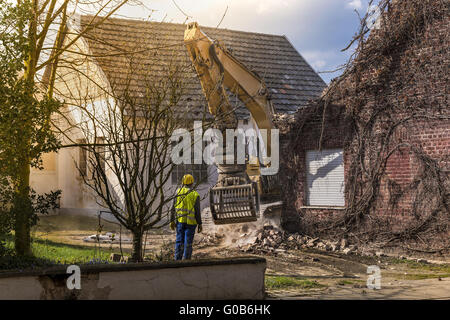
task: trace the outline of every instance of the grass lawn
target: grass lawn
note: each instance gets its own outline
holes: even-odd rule
[[[318,283],[316,280],[309,280],[299,277],[274,276],[265,276],[265,285],[267,289],[277,290],[290,288],[307,289],[324,288],[328,286]]]
[[[0,258],[0,270],[23,269],[30,269],[61,264],[63,265],[72,264],[101,263],[105,263],[108,259],[111,253],[118,253],[120,252],[116,249],[111,250],[108,246],[104,244],[100,247],[85,246],[60,243],[49,240],[37,238],[32,238],[32,247],[33,257],[29,257],[19,258],[15,256],[8,256]],[[7,241],[7,247],[12,249],[14,245],[12,235]]]
[[[66,264],[106,263],[112,253],[116,253],[120,254],[120,247],[115,243],[111,249],[111,245],[106,243],[97,244],[91,243],[85,243],[80,240],[89,235],[96,234],[99,227],[99,221],[97,217],[73,214],[40,216],[37,225],[33,227],[31,232],[32,240],[32,257],[22,257],[10,256],[0,257],[0,271],[36,268],[61,264]],[[119,237],[120,225],[101,219],[100,223],[102,226],[101,233],[112,232],[117,234],[117,238]],[[123,254],[128,257],[131,253],[131,244],[126,243],[122,245]],[[7,248],[13,249],[14,245],[14,239],[12,234],[7,240]],[[122,227],[122,237],[130,238],[131,234],[126,229]],[[164,234],[164,230],[152,230],[152,233],[157,235]],[[153,260],[159,261],[157,255]]]
[[[398,259],[397,258],[393,258],[389,261],[393,264],[397,264],[406,266],[410,269],[415,269],[419,271],[423,271],[438,272],[446,274],[450,274],[450,264],[438,264],[420,263],[415,261]]]

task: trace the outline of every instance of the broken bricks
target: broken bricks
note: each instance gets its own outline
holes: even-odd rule
[[[294,234],[290,234],[275,227],[269,224],[265,224],[261,230],[249,240],[247,244],[240,246],[240,250],[244,252],[263,253],[283,253],[287,250],[292,250],[304,248],[311,248],[333,252],[339,252],[346,254],[351,254],[357,251],[357,245],[348,245],[346,238],[339,241],[322,240],[317,237],[314,238],[296,233]],[[248,236],[245,233],[243,237]]]

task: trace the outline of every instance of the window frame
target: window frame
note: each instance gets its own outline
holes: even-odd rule
[[[319,152],[319,150],[309,150],[305,151],[305,174],[306,172],[305,181],[305,202],[307,207],[321,207],[328,208],[326,207],[337,208],[344,208],[346,204],[345,193],[345,162],[344,155],[345,153],[343,148],[329,148],[323,149]],[[310,158],[307,154],[313,152],[316,154],[325,153],[329,152],[328,156],[334,152],[339,154],[338,157],[342,159],[342,162],[335,168],[342,167],[342,173],[336,176],[339,178],[341,184],[339,193],[335,193],[337,201],[330,200],[331,203],[326,203],[326,200],[318,201],[322,203],[317,203],[316,199],[311,199],[312,190],[313,182],[310,181]],[[333,184],[332,187],[336,187]],[[334,197],[330,198],[334,200]]]

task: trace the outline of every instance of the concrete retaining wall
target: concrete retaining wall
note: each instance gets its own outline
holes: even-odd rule
[[[37,271],[0,273],[0,299],[25,299],[29,300],[46,299],[131,299],[135,300],[144,299],[188,299],[264,299],[264,275],[266,267],[266,259],[241,257],[227,260],[203,260],[145,264],[81,265],[81,289],[68,290],[67,285],[67,278],[71,275],[66,273],[67,267],[58,267]]]

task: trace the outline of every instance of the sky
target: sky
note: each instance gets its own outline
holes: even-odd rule
[[[141,0],[145,7],[139,6],[127,5],[119,10],[118,15],[130,18],[144,19],[150,17],[151,20],[179,23],[184,23],[188,17],[188,21],[197,21],[200,25],[214,27],[220,23],[219,28],[274,34],[285,35],[316,72],[320,72],[334,70],[341,65],[346,62],[351,53],[350,51],[341,52],[341,49],[345,48],[359,27],[359,20],[356,9],[363,17],[368,7],[368,0]],[[333,78],[339,75],[339,71],[334,73],[319,73],[323,80],[327,83]]]

